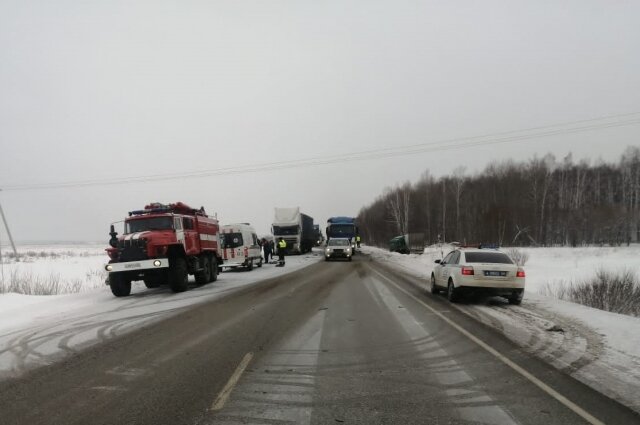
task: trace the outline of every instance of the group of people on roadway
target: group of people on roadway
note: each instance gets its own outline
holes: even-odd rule
[[[278,256],[278,263],[275,265],[278,267],[283,267],[285,264],[285,255],[287,248],[287,244],[285,240],[281,236],[276,244],[271,240],[267,240],[266,238],[262,238],[260,242],[263,252],[265,265],[269,263],[270,257],[272,260],[275,252]]]
[[[263,238],[259,241],[263,251],[265,265],[269,263],[270,258],[273,259],[274,251],[278,256],[278,261],[275,267],[284,267],[285,263],[285,255],[287,248],[287,244],[285,240],[281,237],[279,237],[276,245],[273,240],[268,240],[265,238]],[[357,247],[360,248],[360,235],[356,235],[356,241]]]

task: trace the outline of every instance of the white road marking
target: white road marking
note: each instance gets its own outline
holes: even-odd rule
[[[317,368],[326,313],[323,309],[317,313],[264,357],[252,365],[251,372],[245,375],[233,391],[233,395],[222,411],[213,412],[207,424],[226,425],[278,423],[289,423],[299,425],[310,425],[314,397]]]
[[[431,351],[421,353],[421,358],[428,359],[435,357],[449,359],[439,363],[438,370],[432,371],[434,377],[442,385],[446,387],[457,387],[450,390],[462,390],[465,397],[448,393],[453,399],[454,404],[465,404],[466,406],[454,407],[462,420],[489,425],[517,425],[517,421],[490,397],[477,389],[477,385],[474,385],[473,378],[464,370],[463,366],[450,357],[449,353],[436,342],[429,343],[432,347]],[[428,331],[406,308],[401,309],[393,308],[401,303],[386,285],[377,279],[371,279],[378,295],[389,311],[393,314],[407,334],[413,341],[431,337]],[[480,401],[495,404],[488,406],[473,406]],[[447,367],[443,370],[441,364],[446,363]],[[465,388],[474,388],[471,392]]]
[[[219,394],[213,404],[211,410],[217,411],[222,409],[227,401],[230,395],[241,376],[253,357],[253,353],[247,353],[243,358],[241,362],[236,369],[225,386]]]
[[[371,270],[391,284],[399,290],[407,295],[436,315],[441,319],[457,330],[462,334],[518,373],[552,397],[564,405],[592,425],[604,425],[604,423],[593,416],[583,409],[549,386],[517,364],[466,330],[449,318],[439,312],[411,293],[406,290],[384,275],[373,268]]]

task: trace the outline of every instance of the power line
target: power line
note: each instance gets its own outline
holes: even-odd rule
[[[181,179],[200,178],[224,175],[242,174],[321,165],[395,157],[428,152],[438,152],[459,149],[466,149],[480,146],[519,142],[532,139],[640,124],[640,112],[622,114],[515,130],[469,137],[459,138],[395,147],[384,148],[332,155],[312,157],[302,159],[261,163],[251,165],[222,168],[189,172],[160,174],[107,179],[100,179],[4,186],[3,190],[10,191],[42,190],[62,188],[117,185],[129,183],[141,183]],[[622,118],[628,119],[609,122],[605,121]]]

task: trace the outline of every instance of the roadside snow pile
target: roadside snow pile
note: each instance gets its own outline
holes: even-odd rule
[[[597,271],[596,275],[586,280],[565,282],[550,283],[539,293],[556,298],[573,302],[611,312],[640,317],[640,277],[626,268],[621,270],[613,271],[609,269],[601,269]]]
[[[540,293],[548,285],[560,285],[564,283],[591,280],[601,270],[615,272],[626,270],[640,276],[640,245],[633,245],[628,247],[595,247],[573,248],[566,247],[558,248],[519,248],[530,256],[525,268],[527,275],[527,291]]]

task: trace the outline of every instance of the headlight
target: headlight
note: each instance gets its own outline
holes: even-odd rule
[[[351,252],[351,248],[347,248],[346,252],[349,253]]]
[[[326,250],[326,253],[330,253],[331,251],[330,247],[329,249],[328,247]]]
[[[155,260],[153,263],[154,266],[157,267],[161,266],[161,261],[159,260]]]
[[[352,244],[351,246],[354,250],[355,248],[355,244]]]
[[[111,272],[113,268],[112,265],[109,264],[105,266],[105,270],[110,272],[110,270]]]

